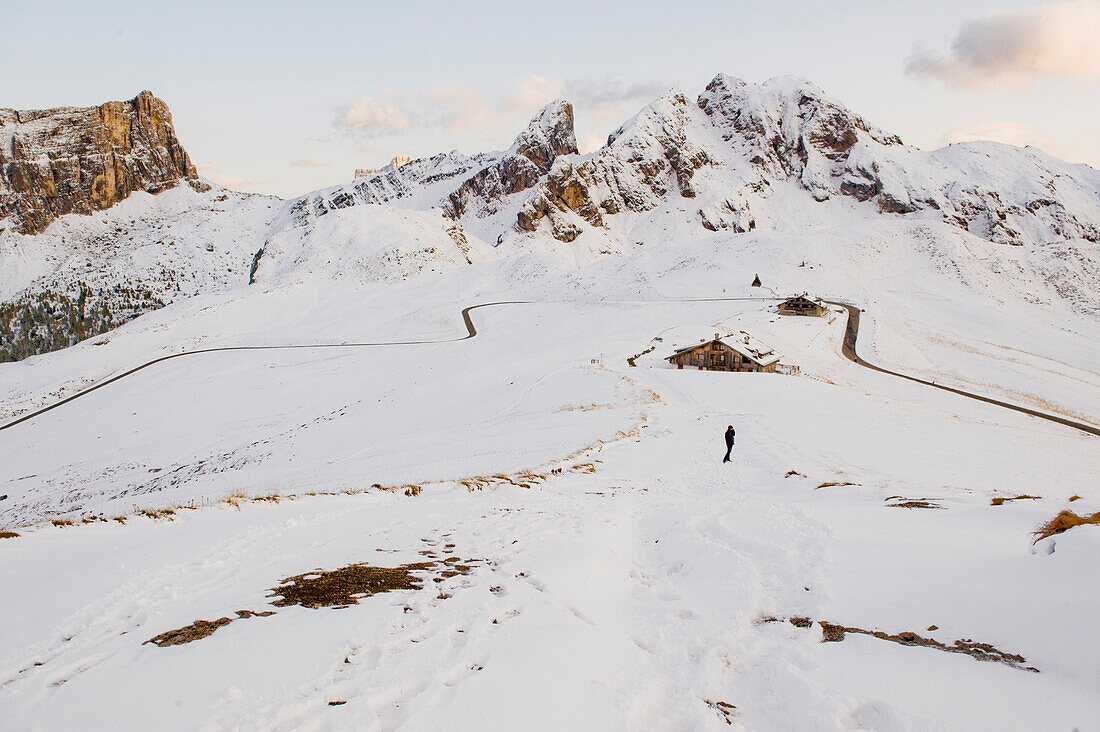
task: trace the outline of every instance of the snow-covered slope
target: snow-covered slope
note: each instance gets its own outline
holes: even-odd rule
[[[184,185],[156,195],[138,192],[109,209],[89,215],[63,215],[38,235],[23,235],[10,230],[0,233],[0,360],[15,360],[72,344],[111,329],[138,316],[182,298],[247,283],[252,256],[263,246],[268,230],[283,203],[276,198],[215,189],[200,193]]]
[[[0,608],[0,702],[12,726],[66,729],[115,714],[121,688],[130,701],[121,728],[560,729],[922,729],[1087,728],[1100,696],[1095,683],[1098,527],[1084,526],[1031,547],[1032,528],[1062,510],[1099,511],[1100,456],[1090,435],[862,369],[839,356],[843,318],[779,318],[768,302],[669,302],[659,296],[750,296],[753,271],[783,287],[858,298],[866,308],[862,354],[952,382],[969,377],[1052,400],[1042,408],[1100,413],[1100,354],[1097,321],[1073,314],[1056,298],[1046,305],[1009,298],[999,307],[945,265],[950,255],[966,277],[984,271],[963,232],[940,224],[957,237],[921,245],[875,232],[717,234],[703,241],[660,244],[574,270],[536,252],[434,272],[401,282],[361,282],[311,262],[308,275],[187,299],[126,324],[103,345],[85,344],[0,368],[0,401],[25,407],[59,385],[102,378],[147,359],[202,346],[428,341],[390,346],[213,352],[158,364],[0,434],[1,521],[21,536],[0,540],[0,565],[16,591]],[[418,565],[423,587],[366,597],[342,609],[272,605],[271,592],[284,578],[363,562],[385,568],[434,561],[460,564],[464,571]],[[800,376],[670,371],[661,360],[683,336],[747,329],[803,369]],[[210,636],[164,648],[145,642],[170,630],[225,619]],[[478,337],[464,341],[459,306],[520,297],[543,302],[475,310]],[[736,424],[735,462],[722,465],[722,430]],[[828,643],[820,622],[891,636],[893,641],[853,631]],[[958,641],[984,645],[986,656],[943,651]]]
[[[498,258],[499,254],[488,244],[465,232],[460,224],[444,217],[440,210],[422,211],[395,208],[387,203],[334,210],[321,217],[301,217],[292,209],[285,214],[282,223],[274,227],[256,263],[254,280],[265,284],[290,279],[317,277],[352,280],[357,282],[400,281],[427,272],[436,272]]]

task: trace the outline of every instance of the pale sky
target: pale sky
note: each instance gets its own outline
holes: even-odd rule
[[[954,140],[985,139],[1038,146],[1059,157],[1100,167],[1100,0],[1040,4],[1010,0],[869,0],[618,2],[562,0],[555,2],[282,2],[87,2],[83,0],[0,0],[6,32],[0,51],[0,107],[82,106],[131,97],[147,87],[170,105],[178,135],[203,175],[230,187],[288,197],[351,180],[356,167],[380,167],[396,154],[420,156],[457,149],[469,153],[505,148],[541,105],[559,96],[574,102],[581,151],[593,149],[614,129],[660,93],[676,86],[692,99],[720,71],[756,83],[781,74],[805,77],[869,121],[921,148],[932,149]]]

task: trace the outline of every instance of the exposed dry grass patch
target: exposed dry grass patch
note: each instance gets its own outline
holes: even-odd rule
[[[819,484],[815,490],[828,487],[849,486],[857,486],[861,484],[855,482],[845,481],[826,481]]]
[[[242,491],[235,491],[223,497],[220,501],[220,503],[239,509],[239,502],[248,498],[246,494]]]
[[[177,512],[172,508],[164,508],[162,509],[142,509],[137,511],[137,515],[147,517],[156,520],[160,519],[169,520],[173,520]]]
[[[539,473],[529,470],[523,470],[511,475],[500,473],[487,476],[482,475],[459,479],[457,482],[469,491],[478,491],[495,486],[510,485],[529,489],[545,481],[552,475],[560,474],[561,468],[556,468],[544,473]]]
[[[1100,525],[1100,511],[1088,516],[1080,516],[1070,510],[1063,510],[1053,518],[1040,526],[1032,534],[1034,543],[1051,536],[1063,533],[1072,528],[1083,525]]]
[[[160,647],[185,644],[211,635],[219,628],[230,623],[231,619],[226,616],[212,621],[198,620],[189,625],[162,633],[150,639],[144,643],[151,643]]]
[[[556,413],[567,412],[572,412],[576,411],[585,412],[593,411],[603,409],[611,409],[614,405],[607,403],[603,404],[595,403],[590,404],[574,405],[567,405],[555,410]]]
[[[885,499],[887,507],[896,507],[910,509],[941,509],[944,507],[935,502],[935,499],[923,498],[913,499],[900,496],[891,496]]]
[[[1076,494],[1068,498],[1068,502],[1073,502],[1081,499],[1080,495]]]
[[[727,702],[719,700],[705,700],[704,701],[707,705],[718,713],[720,719],[726,722],[726,724],[732,726],[734,717],[736,713],[736,706]]]
[[[958,653],[968,655],[978,660],[997,662],[1022,670],[1038,673],[1038,669],[1025,665],[1026,660],[1022,655],[1003,652],[989,644],[966,639],[955,640],[951,646],[932,638],[927,638],[910,631],[905,631],[895,634],[841,625],[824,621],[816,621],[822,630],[822,642],[839,642],[844,640],[848,633],[867,635],[875,638],[908,646],[918,646],[931,648],[950,653]],[[788,622],[798,628],[810,628],[814,622],[811,618],[798,616],[787,618]],[[756,621],[756,625],[777,622],[782,619],[774,616],[763,616]],[[938,630],[938,626],[930,625],[928,631]]]
[[[848,627],[822,621],[818,621],[823,633],[823,642],[838,642],[843,640],[848,633],[862,634],[903,645],[927,647],[950,653],[958,653],[968,655],[980,661],[998,662],[1022,670],[1038,673],[1038,669],[1031,666],[1025,666],[1026,660],[1022,655],[1003,652],[989,644],[966,639],[957,640],[950,646],[931,638],[927,638],[907,630],[896,634],[889,634],[882,631],[871,631],[856,627]]]
[[[415,484],[387,485],[376,483],[371,485],[371,489],[394,493],[402,492],[407,496],[413,496],[418,495],[422,490],[422,486]],[[358,489],[349,489],[348,493],[357,493],[362,491]]]
[[[51,521],[52,525],[58,527],[62,527],[73,526],[74,522],[69,519],[55,519]]]
[[[470,478],[462,479],[458,482],[471,492],[481,490],[493,484],[491,478],[484,476],[476,476]]]
[[[1019,500],[1041,500],[1041,497],[1027,494],[1023,494],[1009,497],[1002,496],[994,497],[991,501],[991,506],[1000,506],[1007,502]]]
[[[311,608],[331,607],[340,608],[349,606],[370,595],[401,589],[422,589],[424,578],[414,573],[427,571],[440,566],[439,562],[417,562],[391,568],[377,567],[362,563],[352,564],[332,571],[316,570],[284,579],[278,587],[272,589],[273,605],[279,607],[295,605]],[[459,564],[456,558],[444,563],[441,577],[449,577],[467,573],[471,568],[471,564]]]
[[[806,477],[805,475],[793,469],[787,471],[783,478],[788,478],[793,476],[802,477]]]
[[[314,609],[325,607],[340,609],[357,603],[361,599],[379,593],[403,589],[422,589],[426,577],[415,573],[427,572],[437,574],[431,580],[437,584],[451,577],[468,574],[483,560],[462,560],[457,557],[449,557],[441,561],[411,563],[392,568],[371,566],[363,563],[352,564],[332,571],[316,570],[287,578],[270,591],[271,604],[277,607],[297,605]],[[274,610],[264,611],[238,610],[236,618],[222,617],[212,621],[198,620],[186,626],[157,635],[146,642],[162,647],[184,644],[207,637],[235,620],[274,615]],[[445,593],[440,593],[441,600],[450,596]]]
[[[222,617],[212,621],[198,620],[189,625],[160,634],[144,642],[163,647],[184,644],[207,637],[212,634],[218,629],[237,619],[245,619],[255,617],[265,617],[275,614],[274,611],[255,612],[248,610],[236,610],[237,618]]]
[[[17,532],[7,531],[0,531],[0,539],[15,538],[21,536]]]

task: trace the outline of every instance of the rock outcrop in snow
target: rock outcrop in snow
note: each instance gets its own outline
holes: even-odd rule
[[[9,217],[21,233],[36,233],[45,229],[57,216],[70,213],[84,214],[106,209],[139,190],[155,193],[186,181],[199,191],[206,189],[173,129],[171,115],[166,104],[146,90],[127,102],[109,102],[95,107],[28,110],[0,109],[0,218]]]

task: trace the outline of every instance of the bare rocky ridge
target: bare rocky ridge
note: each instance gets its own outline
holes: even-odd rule
[[[0,109],[0,218],[8,218],[21,233],[34,234],[44,230],[57,216],[70,213],[86,214],[111,207],[136,191],[159,192],[185,181],[198,191],[208,188],[199,179],[195,168],[175,134],[168,106],[149,91],[143,91],[133,99],[125,102],[109,102],[95,107],[30,110]]]
[[[406,201],[399,206],[437,207],[487,240],[544,230],[560,242],[570,243],[587,230],[602,230],[613,238],[630,241],[634,215],[682,208],[705,235],[707,231],[739,233],[782,225],[769,203],[781,188],[794,186],[809,195],[806,206],[831,200],[856,202],[856,212],[942,221],[991,242],[1034,245],[1077,240],[1100,242],[1100,174],[1088,166],[1068,164],[1036,149],[989,143],[966,143],[926,152],[904,145],[899,137],[878,129],[806,80],[782,77],[757,85],[719,74],[693,102],[676,89],[662,96],[609,136],[606,146],[589,155],[576,155],[571,106],[557,101],[540,112],[507,152],[466,157],[456,152],[417,161],[358,183],[312,194],[297,204],[303,212],[318,215],[350,204]]]

